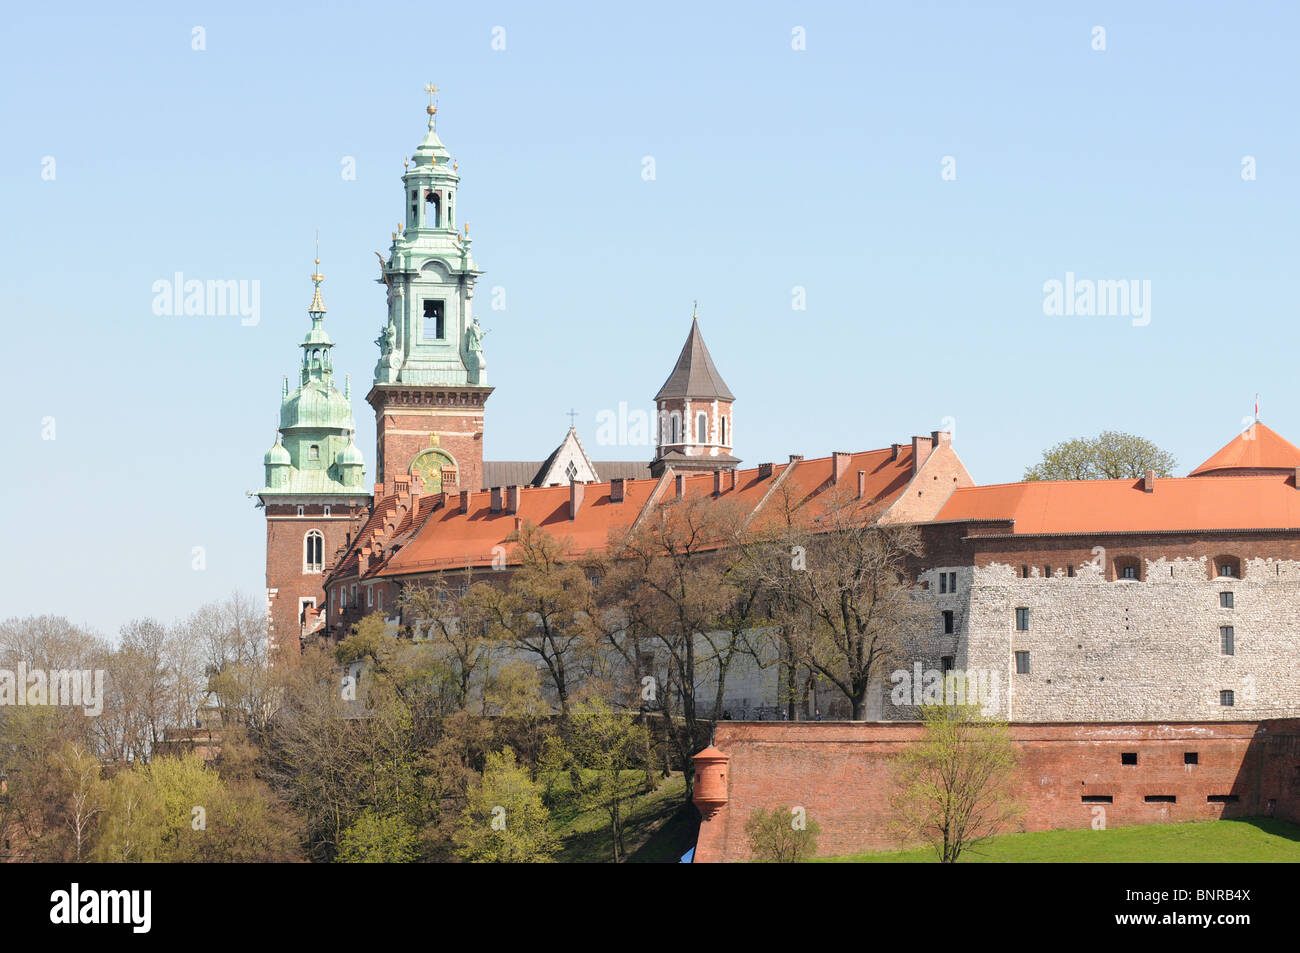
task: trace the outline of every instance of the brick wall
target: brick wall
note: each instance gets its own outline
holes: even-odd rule
[[[1300,823],[1300,720],[1232,723],[1014,724],[1009,729],[1021,758],[1018,796],[1026,808],[1025,830],[1091,828],[1101,807],[1107,828],[1267,814]],[[742,861],[750,858],[744,822],[755,809],[800,806],[821,826],[818,855],[831,856],[900,847],[889,828],[894,756],[923,735],[918,724],[742,723],[718,723],[714,746],[729,756],[725,805],[701,824],[695,857],[696,862]],[[1234,803],[1209,802],[1208,796],[1237,795]],[[1111,804],[1084,802],[1082,797],[1111,796]],[[1125,751],[1138,754],[1137,765],[1121,764]],[[1147,802],[1147,796],[1174,796],[1175,802]],[[1196,752],[1196,764],[1186,764],[1186,752]]]

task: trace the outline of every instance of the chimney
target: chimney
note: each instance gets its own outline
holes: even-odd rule
[[[917,472],[933,450],[934,444],[925,437],[915,435],[912,439],[913,458],[912,463],[912,470],[913,476]]]
[[[618,503],[624,501],[625,491],[625,478],[612,478],[610,481],[610,498],[612,503]]]
[[[722,470],[713,470],[713,496],[719,496],[722,492]]]
[[[1148,469],[1143,480],[1143,490],[1147,493],[1152,493],[1154,489],[1155,479],[1155,475],[1154,470]]]
[[[514,520],[514,528],[515,532],[521,531],[523,526],[523,518],[516,516]]]
[[[495,513],[501,513],[503,501],[502,499],[503,493],[502,487],[491,487],[490,506],[490,512]]]
[[[370,547],[364,547],[358,553],[358,576],[362,576],[368,571],[371,552]]]
[[[891,446],[891,461],[897,461],[898,459],[901,445],[897,443],[893,443]]]
[[[932,443],[934,447],[947,447],[951,446],[951,441],[952,435],[950,431],[933,431],[931,434]]]
[[[585,490],[585,484],[577,481],[571,481],[570,486],[569,517],[570,521],[575,520],[584,500]]]
[[[517,514],[519,509],[522,486],[518,485],[514,485],[506,488],[506,511],[511,514]]]
[[[850,453],[844,452],[833,452],[833,469],[832,482],[838,486],[841,479],[848,469],[851,457]]]
[[[680,473],[675,475],[674,481],[675,487],[675,496],[678,500],[684,498],[685,474]]]
[[[459,511],[462,515],[468,513],[470,498],[470,490],[462,490],[459,495]]]
[[[865,498],[866,486],[866,479],[867,473],[864,469],[857,472],[857,498],[860,500]]]
[[[758,475],[760,480],[771,478],[774,464],[770,463],[760,463],[758,470]]]

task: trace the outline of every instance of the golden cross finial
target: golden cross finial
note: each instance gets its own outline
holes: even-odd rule
[[[438,90],[436,85],[430,84],[426,84],[425,89],[426,93],[430,95],[430,102],[432,105],[433,97],[436,94]]]
[[[695,318],[697,317],[697,313],[698,303],[697,299],[693,301],[693,306],[692,317]]]
[[[315,255],[314,262],[316,266],[311,278],[317,285],[322,281],[324,276],[319,273],[319,266],[320,262],[319,253],[319,226],[315,227]]]

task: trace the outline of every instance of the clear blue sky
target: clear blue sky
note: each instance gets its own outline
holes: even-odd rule
[[[271,4],[169,4],[134,12],[70,3],[57,16],[10,10],[0,41],[0,263],[4,533],[2,616],[53,611],[109,632],[136,615],[172,618],[235,589],[262,594],[264,520],[244,492],[261,484],[261,457],[273,439],[282,375],[294,372],[307,322],[314,227],[318,225],[337,369],[352,374],[359,443],[373,478],[373,424],[365,402],[385,307],[375,259],[402,214],[399,173],[424,131],[425,82],[439,84],[439,134],[461,163],[460,219],[471,223],[491,384],[486,441],[488,459],[542,458],[563,436],[571,405],[593,457],[648,458],[647,448],[597,446],[595,420],[601,408],[647,407],[679,352],[696,298],[707,344],[736,398],[736,451],[748,464],[886,445],[956,420],[956,448],[979,482],[1014,481],[1048,444],[1114,427],[1142,434],[1173,451],[1184,473],[1230,439],[1261,392],[1263,421],[1300,442],[1294,344],[1300,131],[1295,120],[1297,11],[1289,4],[738,4],[727,5],[318,4],[295,10]],[[190,278],[260,281],[260,319],[155,316],[152,283],[180,271]],[[1151,319],[1043,315],[1043,283],[1065,277],[1151,281]],[[1255,157],[1257,180],[1242,181],[1242,156]],[[956,181],[941,179],[943,156],[956,158]],[[487,307],[495,286],[507,291],[504,311]],[[806,288],[807,310],[792,310],[793,287]],[[206,548],[206,570],[192,570],[192,547]],[[1104,26],[1106,50],[1093,50],[1093,26]],[[804,27],[806,50],[792,50],[793,28]],[[655,158],[655,180],[642,179],[644,156]],[[54,417],[56,440],[42,440],[44,418]],[[193,27],[203,27],[205,50],[192,50]],[[504,27],[505,50],[492,49],[494,27]]]

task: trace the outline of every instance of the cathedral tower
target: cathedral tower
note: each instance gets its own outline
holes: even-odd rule
[[[308,311],[312,324],[303,342],[298,386],[290,392],[288,377],[284,380],[277,441],[264,457],[265,484],[256,494],[264,507],[267,524],[267,550],[266,577],[269,644],[273,651],[297,654],[303,633],[315,624],[313,609],[324,610],[323,573],[326,559],[346,543],[352,519],[366,511],[371,499],[365,487],[364,460],[353,439],[355,429],[350,400],[350,382],[342,394],[333,383],[332,343],[323,327],[326,310],[320,291],[322,278],[317,257],[313,299]]]
[[[656,395],[657,421],[657,445],[655,458],[651,464],[651,474],[658,477],[669,465],[676,470],[705,470],[734,469],[741,460],[732,455],[734,437],[732,404],[734,397],[719,374],[705,345],[699,329],[697,317],[693,314],[690,332],[672,373]]]
[[[387,259],[381,257],[381,281],[387,287],[388,320],[377,340],[381,353],[368,399],[376,414],[377,450],[376,496],[388,495],[417,481],[424,492],[479,490],[482,480],[484,406],[490,393],[482,349],[483,330],[471,313],[475,282],[480,274],[471,255],[467,223],[462,234],[457,227],[457,166],[435,132],[436,105],[429,103],[428,132],[407,164],[403,179],[404,224],[394,233]]]

